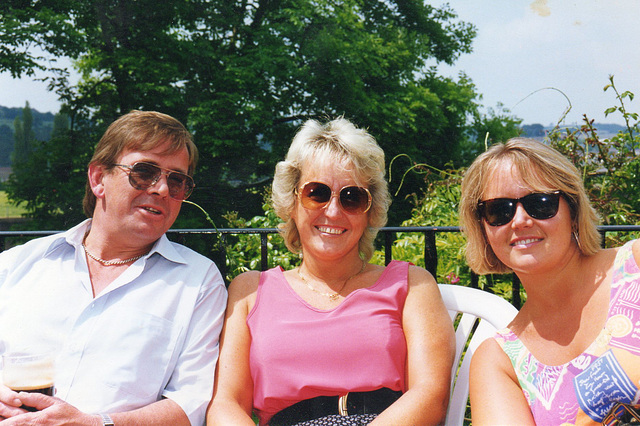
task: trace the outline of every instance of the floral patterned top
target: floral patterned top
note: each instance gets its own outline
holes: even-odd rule
[[[625,244],[616,255],[611,286],[611,295],[607,320],[604,328],[583,354],[565,364],[554,366],[544,365],[534,357],[510,329],[499,330],[494,337],[511,361],[536,423],[540,425],[585,425],[601,423],[615,402],[637,403],[640,397],[640,269],[633,256],[632,241]]]

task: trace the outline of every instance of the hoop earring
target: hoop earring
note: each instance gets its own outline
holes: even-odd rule
[[[492,268],[494,268],[498,266],[498,264],[494,264],[493,260],[495,260],[496,257],[494,253],[493,259],[492,259],[490,258],[488,253],[487,250],[490,246],[490,244],[486,242],[485,241],[484,248],[484,259],[486,263],[487,264]]]
[[[574,230],[572,233],[573,238],[575,241],[580,251],[583,252],[579,238],[577,230]]]

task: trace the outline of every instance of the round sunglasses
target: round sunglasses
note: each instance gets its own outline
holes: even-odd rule
[[[541,193],[535,192],[520,198],[497,198],[478,202],[478,216],[486,221],[491,226],[502,226],[512,221],[515,215],[517,208],[517,204],[520,203],[531,218],[539,220],[551,219],[558,213],[560,196],[564,194],[560,191],[550,193]]]
[[[318,182],[307,182],[296,192],[302,206],[307,209],[314,210],[324,208],[330,202],[333,197],[338,197],[340,205],[345,212],[352,214],[358,214],[367,212],[370,208],[372,203],[372,198],[368,189],[356,186],[344,186],[336,195],[328,185]]]
[[[114,164],[114,166],[124,168],[128,174],[129,182],[131,186],[137,190],[145,190],[153,186],[160,180],[163,175],[167,175],[167,185],[169,190],[169,194],[172,198],[183,201],[187,199],[193,191],[195,184],[192,178],[184,173],[162,168],[154,164],[145,162],[137,162],[132,165]]]

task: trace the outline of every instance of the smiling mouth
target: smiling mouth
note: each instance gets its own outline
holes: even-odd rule
[[[162,213],[158,210],[150,207],[141,207],[145,210],[157,215],[159,215]]]
[[[317,227],[316,227],[320,232],[337,235],[338,235],[343,233],[347,231],[344,229],[339,229],[328,227],[319,226]]]
[[[527,238],[529,239],[519,240],[511,244],[513,246],[521,245],[525,245],[541,241],[543,239],[537,238]]]

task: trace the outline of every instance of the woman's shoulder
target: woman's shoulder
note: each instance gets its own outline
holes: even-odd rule
[[[228,288],[229,296],[230,299],[239,300],[247,297],[256,293],[259,285],[261,272],[257,271],[247,271],[235,277],[231,282]]]
[[[634,239],[636,240],[631,240],[620,246],[615,247],[601,250],[596,255],[606,261],[606,259],[616,259],[616,262],[624,262],[628,261],[630,257],[634,257],[636,265],[640,265],[640,239]]]
[[[614,247],[602,249],[590,256],[586,257],[582,267],[596,275],[600,275],[616,271],[627,270],[629,262],[634,263],[640,267],[640,239],[629,241],[622,245]]]
[[[640,239],[635,239],[637,240],[634,240],[632,245],[632,249],[637,266],[638,265],[640,265]]]
[[[436,281],[432,274],[424,268],[410,264],[408,272],[407,285],[408,289],[407,300],[412,299],[418,299],[430,306],[434,304],[444,304],[440,290]]]
[[[501,335],[497,335],[490,338],[488,338],[483,341],[474,352],[472,359],[475,364],[489,362],[487,363],[493,364],[499,360],[505,362],[505,365],[511,365],[511,362],[504,350],[500,340]],[[507,334],[508,331],[504,330]]]
[[[437,287],[436,281],[432,274],[424,268],[411,264],[409,264],[408,281],[409,287],[421,285],[432,287]]]

